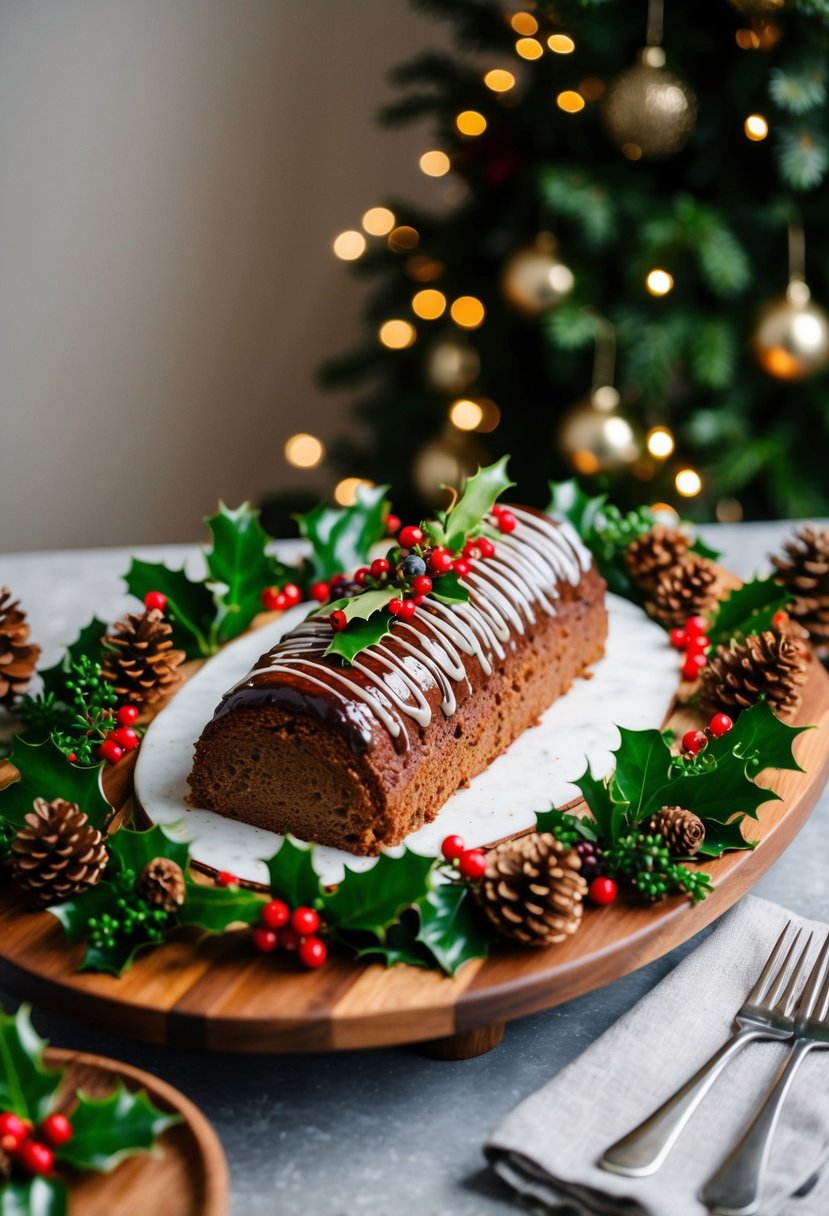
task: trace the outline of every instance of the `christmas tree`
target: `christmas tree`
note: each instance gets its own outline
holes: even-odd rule
[[[394,484],[403,513],[439,498],[438,485],[506,451],[524,500],[545,503],[547,479],[577,474],[624,502],[667,502],[694,516],[729,518],[829,513],[825,455],[829,426],[829,321],[817,302],[829,300],[829,149],[826,88],[829,6],[827,0],[714,0],[704,5],[668,3],[663,16],[660,0],[544,0],[518,8],[493,0],[417,0],[419,6],[452,25],[453,46],[399,66],[392,75],[400,96],[381,115],[390,125],[428,118],[432,132],[420,163],[425,174],[456,183],[456,203],[427,212],[392,197],[335,241],[335,252],[374,284],[365,309],[366,335],[360,346],[321,368],[323,384],[353,393],[356,427],[334,447],[334,461],[350,477]]]

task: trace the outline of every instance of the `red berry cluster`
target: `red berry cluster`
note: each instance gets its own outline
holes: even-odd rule
[[[263,905],[260,914],[261,924],[253,931],[253,945],[260,953],[272,953],[278,948],[297,955],[300,961],[306,968],[313,969],[320,967],[327,961],[327,949],[325,943],[317,934],[321,924],[319,914],[311,907],[298,907],[292,911],[284,901],[275,899]]]
[[[135,750],[140,742],[140,736],[134,726],[139,716],[139,710],[135,705],[125,704],[118,709],[115,715],[116,728],[108,731],[106,737],[97,750],[97,754],[100,759],[110,764],[117,764],[126,752]],[[68,758],[72,761],[73,753]]]
[[[288,583],[281,588],[275,585],[265,588],[261,596],[263,606],[267,611],[280,612],[297,605],[303,600],[302,592],[298,584]]]
[[[684,627],[671,630],[670,639],[673,646],[685,654],[681,669],[683,677],[688,680],[696,680],[703,668],[707,665],[710,640],[705,633],[709,623],[701,615],[692,615],[686,622]]]
[[[717,713],[712,718],[704,730],[688,730],[683,736],[681,742],[682,753],[695,757],[705,748],[711,738],[718,738],[730,731],[734,725],[732,720],[726,713]]]
[[[452,863],[457,869],[462,877],[474,882],[479,881],[482,877],[486,869],[487,861],[485,852],[481,849],[466,849],[464,839],[458,835],[451,835],[446,837],[442,843],[441,852],[446,861]]]
[[[39,1124],[35,1135],[32,1123],[11,1112],[1,1112],[0,1117],[0,1146],[27,1175],[50,1175],[54,1169],[55,1157],[54,1149],[62,1147],[72,1138],[73,1131],[70,1121],[65,1115],[57,1113],[48,1116]]]
[[[492,514],[495,516],[498,528],[503,533],[507,534],[513,532],[517,526],[517,520],[514,514],[504,507],[496,503],[492,508]]]

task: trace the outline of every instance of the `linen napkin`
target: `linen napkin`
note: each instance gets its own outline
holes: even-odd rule
[[[633,1179],[613,1175],[596,1165],[603,1150],[629,1131],[671,1095],[729,1037],[733,1020],[790,914],[780,906],[748,896],[725,917],[709,937],[577,1059],[506,1117],[484,1150],[498,1174],[538,1211],[619,1216],[705,1216],[706,1210],[696,1196],[701,1186],[720,1164],[762,1100],[787,1052],[785,1044],[760,1042],[744,1045],[703,1101],[661,1169],[652,1177]],[[829,1169],[820,1174],[829,1156],[829,1052],[815,1051],[806,1058],[790,1092],[772,1145],[761,1216],[826,1216],[829,1211]],[[815,930],[811,958],[815,957],[829,926],[796,918],[796,922]]]

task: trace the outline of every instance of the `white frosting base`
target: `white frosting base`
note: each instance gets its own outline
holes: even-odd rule
[[[408,837],[405,844],[418,852],[436,854],[445,835],[459,833],[470,847],[497,840],[534,824],[534,812],[571,801],[580,793],[571,782],[583,773],[586,756],[596,774],[608,773],[612,765],[611,751],[619,742],[614,723],[634,730],[662,726],[678,684],[678,659],[663,631],[635,606],[615,596],[607,596],[610,626],[605,657],[593,667],[591,679],[581,679],[543,715],[539,726],[529,729],[466,788],[452,795],[434,822]],[[227,870],[248,881],[267,883],[267,871],[262,859],[274,854],[282,837],[209,811],[188,809],[186,798],[194,745],[225,691],[309,611],[306,604],[284,614],[279,620],[240,638],[209,660],[150,725],[141,747],[135,773],[135,793],[150,821],[163,826],[172,837],[189,842],[194,860],[210,868]],[[366,869],[375,861],[326,847],[315,846],[315,865],[325,883],[339,882],[345,868]]]

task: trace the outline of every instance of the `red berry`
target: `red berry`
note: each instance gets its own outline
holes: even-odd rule
[[[74,752],[70,752],[67,756],[67,761],[71,763],[77,763],[77,754]]]
[[[772,621],[772,627],[779,631],[784,628],[788,620],[788,614],[781,610],[773,614]]]
[[[119,726],[131,726],[137,721],[140,715],[140,711],[135,705],[129,704],[125,704],[119,708],[116,714],[116,720]]]
[[[420,575],[415,577],[412,583],[412,589],[416,596],[426,596],[431,592],[433,584],[431,578],[426,575]]]
[[[461,578],[465,577],[472,571],[472,564],[470,560],[462,557],[453,561],[453,570]]]
[[[385,520],[386,531],[388,535],[393,536],[400,530],[401,524],[400,518],[393,514],[389,514]]]
[[[265,927],[272,930],[276,930],[284,928],[290,920],[290,910],[287,904],[280,900],[271,900],[260,909],[260,920]]]
[[[355,571],[354,580],[361,586],[365,584],[365,581],[370,572],[369,567],[365,566],[361,566]]]
[[[502,513],[503,513],[506,508],[502,505],[496,502],[491,509],[491,513],[497,517]]]
[[[713,716],[710,721],[707,729],[711,736],[718,738],[727,733],[733,728],[733,721],[726,713],[718,713]]]
[[[698,677],[703,667],[707,666],[707,657],[703,654],[696,653],[686,657],[681,669],[684,678],[690,680],[696,680]]]
[[[149,610],[158,610],[162,612],[166,611],[167,597],[161,591],[150,591],[145,595],[144,600],[145,607]]]
[[[272,586],[264,589],[261,595],[262,604],[267,611],[281,611],[285,606],[285,599],[284,594],[278,586]]]
[[[477,539],[476,544],[482,558],[489,558],[495,555],[496,549],[495,544],[488,538],[483,536]]]
[[[54,1151],[46,1145],[34,1140],[28,1140],[18,1150],[17,1159],[25,1171],[32,1175],[48,1175],[54,1170]]]
[[[602,906],[609,905],[616,899],[618,892],[618,886],[615,880],[606,876],[598,876],[592,880],[588,890],[588,896],[593,903]]]
[[[329,621],[334,631],[337,632],[343,631],[347,625],[347,619],[343,610],[335,610],[329,614]]]
[[[113,739],[108,738],[97,748],[97,754],[100,759],[108,763],[113,765],[120,761],[124,753],[122,747]]]
[[[288,607],[292,607],[298,605],[302,600],[302,593],[301,589],[297,584],[289,583],[284,586],[282,593],[284,596]]]
[[[416,612],[417,606],[413,599],[407,599],[403,600],[398,614],[402,620],[407,621],[412,619]]]
[[[679,650],[685,650],[688,643],[688,637],[684,629],[675,628],[670,631],[670,641],[672,646]]]
[[[310,936],[301,942],[298,953],[300,961],[306,967],[312,970],[321,966],[327,961],[327,949],[325,944],[319,937]]]
[[[459,858],[459,869],[462,876],[471,880],[479,880],[483,875],[487,866],[486,854],[481,849],[471,849],[463,852]]]
[[[413,525],[409,525],[400,529],[397,539],[401,547],[408,548],[413,548],[421,544],[424,538],[424,534],[421,528]]]
[[[403,608],[403,600],[399,598],[392,598],[388,605],[388,609],[391,614],[398,617],[401,613]]]
[[[465,850],[465,844],[463,838],[459,835],[449,835],[442,841],[441,850],[443,856],[448,862],[460,857]]]
[[[258,927],[253,931],[252,940],[255,949],[262,953],[269,953],[276,950],[278,943],[278,934],[272,929],[264,927]]]
[[[131,751],[138,747],[140,740],[138,733],[131,726],[121,726],[114,733],[115,741],[126,751]]]
[[[695,756],[707,745],[708,739],[704,732],[700,730],[689,730],[683,736],[681,742],[682,752],[689,752]]]
[[[0,1148],[9,1153],[15,1153],[31,1133],[31,1125],[28,1121],[23,1119],[11,1112],[0,1113]]]
[[[705,618],[700,615],[693,615],[686,620],[685,631],[689,638],[705,634],[708,624]]]
[[[238,885],[239,880],[235,874],[225,870],[221,870],[216,877],[216,884],[220,887],[226,887]]]
[[[426,599],[426,595],[421,594],[414,596],[414,602],[416,606],[418,606],[423,603]]]
[[[429,556],[428,563],[430,569],[437,574],[443,574],[448,572],[452,568],[453,560],[450,550],[439,547],[432,550]]]
[[[390,564],[388,560],[384,558],[377,558],[371,562],[370,571],[372,578],[379,579],[384,575],[389,573],[390,568]]]
[[[512,512],[505,510],[501,510],[497,516],[498,527],[502,533],[510,533],[514,531],[517,526],[517,520]]]
[[[53,1147],[60,1147],[71,1140],[73,1133],[72,1125],[66,1115],[59,1113],[55,1113],[46,1117],[39,1126],[38,1131],[47,1144]]]
[[[317,932],[320,924],[320,919],[318,914],[313,908],[307,907],[297,907],[291,915],[291,926],[296,933],[301,937],[307,937]]]
[[[710,646],[710,639],[704,635],[689,637],[686,651],[687,655],[705,654]]]
[[[310,589],[310,594],[312,598],[318,602],[323,603],[328,599],[329,591],[329,584],[325,582],[322,581],[313,583]]]
[[[279,932],[279,947],[290,952],[296,952],[299,948],[301,941],[300,936],[292,927],[288,926]]]

